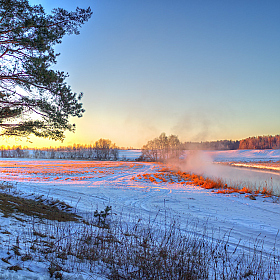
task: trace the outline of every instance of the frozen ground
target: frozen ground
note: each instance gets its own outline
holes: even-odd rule
[[[230,244],[237,244],[241,241],[240,245],[246,249],[252,246],[256,239],[262,240],[264,250],[270,252],[274,250],[278,255],[280,247],[278,232],[280,228],[280,204],[276,198],[265,198],[260,196],[255,200],[251,200],[243,194],[216,194],[210,190],[206,190],[196,186],[169,182],[159,184],[148,180],[137,179],[137,175],[157,172],[163,166],[153,163],[112,162],[67,161],[50,160],[0,160],[0,180],[11,182],[17,185],[17,189],[26,194],[44,195],[62,200],[77,208],[80,212],[85,213],[99,209],[103,209],[107,206],[113,206],[113,212],[124,217],[136,216],[142,219],[153,220],[158,223],[164,223],[166,213],[170,216],[174,216],[183,229],[187,229],[187,224],[194,224],[197,228],[197,234],[205,234],[205,227],[209,237],[218,239],[230,233]],[[279,161],[279,150],[274,151],[243,151],[209,152],[207,158],[211,157],[217,161],[243,162],[256,161]],[[29,266],[35,273],[27,271],[21,272],[11,272],[6,270],[7,264],[0,260],[0,279],[49,279],[47,271],[43,263],[30,263]],[[22,229],[18,227],[18,220],[0,216],[1,227],[0,242],[0,256],[6,256],[8,239],[13,238],[2,232],[9,231],[15,236],[21,234]],[[202,156],[198,161],[193,162],[197,165],[202,164]],[[69,275],[69,279],[79,279],[77,275],[73,276]],[[88,279],[84,276],[80,275],[81,279]],[[22,264],[22,260],[17,262]]]

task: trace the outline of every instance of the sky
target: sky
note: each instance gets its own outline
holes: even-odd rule
[[[280,134],[280,1],[236,0],[96,0],[73,1],[69,0],[30,0],[30,4],[41,4],[47,12],[58,6],[72,11],[78,6],[82,8],[91,7],[93,14],[90,20],[82,26],[79,36],[73,35],[64,37],[62,43],[54,49],[61,54],[55,67],[69,73],[68,83],[75,92],[83,92],[84,96],[82,100],[86,111],[83,118],[70,120],[77,125],[76,133],[66,133],[66,138],[63,143],[46,140],[31,138],[32,143],[17,139],[14,144],[33,146],[52,146],[69,145],[74,143],[91,144],[101,138],[109,139],[119,146],[140,148],[148,141],[158,136],[163,132],[177,135],[181,141],[210,141],[227,139],[236,140],[251,136]],[[11,143],[15,140],[9,139],[1,141]]]

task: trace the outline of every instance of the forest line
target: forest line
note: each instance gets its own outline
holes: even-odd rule
[[[226,150],[249,149],[280,149],[280,135],[271,136],[273,135],[264,136],[250,137],[245,139],[233,141],[234,140],[223,140],[199,142],[181,142],[176,135],[167,136],[164,132],[160,136],[149,141],[141,148],[142,154],[138,160],[159,161],[164,161],[173,158],[179,158],[183,150]],[[119,150],[132,149],[132,147],[128,148],[119,147],[109,139],[101,138],[93,144],[75,144],[66,146],[38,148],[31,148],[19,146],[6,146],[2,145],[0,148],[0,158],[28,158],[63,159],[80,159],[103,160],[119,160]]]

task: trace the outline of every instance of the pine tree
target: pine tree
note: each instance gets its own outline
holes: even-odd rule
[[[61,71],[54,71],[50,67],[55,64],[58,55],[54,51],[54,45],[61,43],[62,37],[67,34],[79,34],[79,27],[90,18],[92,13],[90,8],[84,9],[78,8],[73,12],[69,12],[61,8],[54,9],[51,14],[46,14],[41,5],[30,6],[27,0],[0,0],[0,135],[17,136],[26,136],[33,135],[58,140],[63,140],[65,131],[74,131],[76,126],[68,121],[70,117],[81,117],[84,111],[81,101],[82,93],[78,94],[73,92],[65,80],[69,75]]]

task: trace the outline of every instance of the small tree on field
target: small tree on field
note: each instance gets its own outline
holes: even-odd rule
[[[28,136],[32,134],[39,137],[45,137],[56,140],[63,140],[65,130],[74,131],[76,125],[69,123],[69,117],[81,117],[84,111],[81,101],[82,94],[75,94],[64,80],[69,76],[61,71],[55,71],[49,68],[55,64],[58,55],[54,51],[54,45],[60,43],[63,36],[67,34],[79,34],[78,28],[92,16],[91,8],[83,9],[77,8],[75,12],[69,12],[60,8],[54,9],[51,14],[46,14],[41,5],[30,6],[27,0],[0,0],[0,135],[17,136]]]

